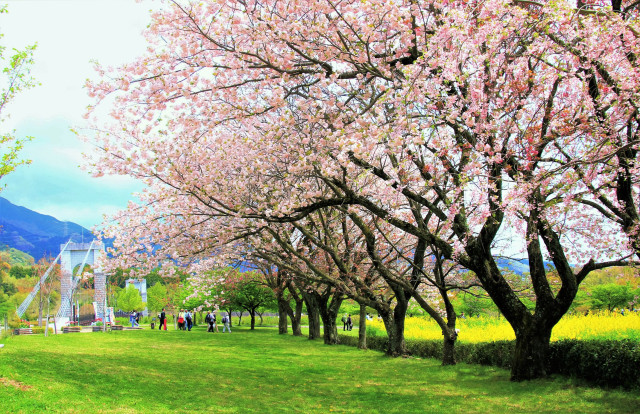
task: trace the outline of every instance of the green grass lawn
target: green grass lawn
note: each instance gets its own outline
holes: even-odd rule
[[[53,336],[17,336],[0,341],[6,345],[0,351],[0,412],[115,412],[182,413],[201,412],[224,413],[279,412],[428,413],[556,412],[593,413],[640,413],[640,397],[638,393],[578,386],[568,379],[558,378],[522,383],[510,383],[508,371],[496,368],[462,364],[454,367],[441,367],[439,361],[408,358],[391,359],[376,351],[364,351],[344,346],[325,346],[322,342],[278,334],[273,328],[262,328],[252,332],[245,328],[235,329],[232,334],[209,334],[199,327],[192,332],[143,330],[106,333],[78,333]]]

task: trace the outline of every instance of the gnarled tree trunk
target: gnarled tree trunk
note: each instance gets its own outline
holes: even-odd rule
[[[336,321],[340,306],[344,299],[341,293],[335,292],[331,294],[326,293],[319,297],[320,308],[319,306],[320,313],[323,323],[324,343],[330,345],[339,344]]]
[[[287,321],[288,313],[288,304],[286,300],[280,295],[277,297],[278,309],[278,334],[286,334],[288,331],[288,319]]]
[[[291,320],[293,335],[296,336],[302,336],[301,325],[302,310],[304,302],[302,295],[299,295],[294,283],[289,282],[287,286],[292,298],[295,303],[295,309],[292,309],[287,301],[287,311]]]
[[[293,335],[296,336],[302,336],[301,323],[301,318],[303,303],[302,299],[298,301],[296,301],[296,305],[295,309],[290,312],[289,316],[291,320]]]
[[[408,299],[403,290],[398,290],[396,297],[396,304],[395,308],[385,309],[378,309],[384,323],[388,338],[388,347],[386,353],[391,356],[399,356],[408,354],[406,347],[404,336],[404,325],[406,313],[408,305]]]
[[[317,339],[321,337],[320,330],[320,316],[318,299],[317,294],[305,292],[304,291],[303,296],[307,308],[309,323],[309,340]]]
[[[551,332],[551,328],[531,326],[516,334],[516,343],[512,361],[511,378],[512,381],[520,381],[533,379],[547,376],[546,367],[546,358],[549,347]]]

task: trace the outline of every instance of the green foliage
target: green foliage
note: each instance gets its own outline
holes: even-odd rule
[[[0,291],[0,318],[9,313],[14,307],[13,303],[9,300],[9,295],[5,294],[1,288]]]
[[[33,65],[33,56],[36,46],[31,45],[22,50],[14,49],[8,57],[5,53],[6,47],[0,45],[0,66],[4,66],[1,71],[2,75],[0,82],[2,89],[0,89],[0,123],[6,119],[5,109],[15,97],[21,92],[37,85],[30,73],[31,66]],[[0,134],[0,148],[2,148],[2,154],[0,154],[0,178],[10,173],[18,166],[29,162],[30,161],[20,160],[18,156],[23,147],[25,142],[30,140],[32,137],[17,138],[12,134]],[[8,12],[6,7],[0,5],[0,14]]]
[[[9,282],[4,282],[0,283],[0,292],[3,292],[9,296],[14,295],[18,292],[17,287],[13,284]]]
[[[35,261],[33,257],[26,253],[21,251],[14,248],[10,248],[5,245],[0,248],[0,261],[3,261],[7,263],[11,266],[15,266],[30,267],[34,265]]]
[[[349,299],[342,301],[338,315],[340,316],[346,314],[355,315],[359,314],[360,309],[360,305],[356,302],[350,299]]]
[[[127,288],[122,291],[118,297],[117,302],[117,307],[121,310],[126,312],[130,312],[134,310],[139,311],[145,307],[145,305],[139,292],[133,285],[129,285]]]
[[[152,287],[156,285],[157,284],[164,284],[164,279],[159,273],[159,269],[154,269],[149,273],[145,276],[146,282],[147,280],[147,285],[148,287]]]
[[[259,308],[268,308],[272,309],[277,306],[275,296],[272,290],[263,284],[259,278],[257,276],[253,277],[249,277],[237,283],[231,292],[231,300],[240,308],[248,311],[255,310]]]
[[[20,279],[24,278],[33,277],[35,274],[34,268],[30,266],[25,266],[16,265],[12,266],[9,272],[10,276],[16,279]]]
[[[610,311],[616,308],[627,308],[634,299],[636,293],[627,285],[621,285],[609,283],[609,284],[594,286],[591,291],[591,306],[595,309],[606,309]]]
[[[117,287],[123,290],[126,286],[126,281],[129,277],[129,272],[122,269],[116,269],[114,273],[109,276],[109,281],[112,285]]]
[[[458,314],[463,313],[469,316],[476,315],[494,315],[500,313],[497,307],[483,289],[475,288],[470,293],[464,292],[459,292],[458,294],[452,302]]]
[[[150,312],[159,312],[169,304],[169,299],[167,295],[167,290],[166,286],[160,283],[156,283],[151,287],[147,289],[147,307]]]

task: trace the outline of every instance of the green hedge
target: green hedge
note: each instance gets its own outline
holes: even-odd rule
[[[547,359],[547,373],[552,374],[560,374],[582,379],[600,386],[631,388],[640,388],[640,343],[630,340],[563,340],[551,343]],[[465,363],[495,366],[510,370],[515,341],[496,341],[494,342],[471,344],[457,343],[455,347],[456,360]],[[406,348],[410,354],[418,357],[442,359],[442,341],[406,340]],[[387,338],[383,336],[367,336],[367,348],[386,352]],[[339,335],[340,343],[356,347],[359,339],[354,336]]]
[[[32,332],[35,334],[44,334],[45,330],[45,327],[32,327]],[[53,334],[53,328],[48,328],[49,330],[49,334]]]
[[[548,366],[551,372],[581,378],[601,386],[606,386],[630,388],[640,388],[640,343],[629,339],[624,340],[590,340],[586,341],[568,340],[553,342],[548,357]]]

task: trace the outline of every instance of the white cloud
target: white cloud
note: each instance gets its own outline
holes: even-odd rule
[[[78,167],[82,162],[82,153],[92,150],[90,145],[81,141],[69,129],[83,125],[83,115],[90,101],[83,87],[86,79],[95,76],[91,59],[106,65],[118,66],[132,60],[145,51],[146,45],[141,33],[150,20],[148,11],[155,3],[125,0],[6,0],[9,12],[0,16],[0,30],[5,36],[0,42],[10,48],[22,48],[28,44],[38,43],[32,73],[42,85],[19,95],[8,109],[12,117],[0,126],[5,131],[15,128],[18,136],[32,135],[35,139],[26,145],[22,155],[34,162],[29,166],[23,166],[5,178],[1,184],[8,186],[0,194],[14,203],[57,218],[75,222],[89,228],[101,222],[103,213],[111,214],[125,207],[133,192],[141,191],[142,185],[127,177],[104,177],[96,180]]]

